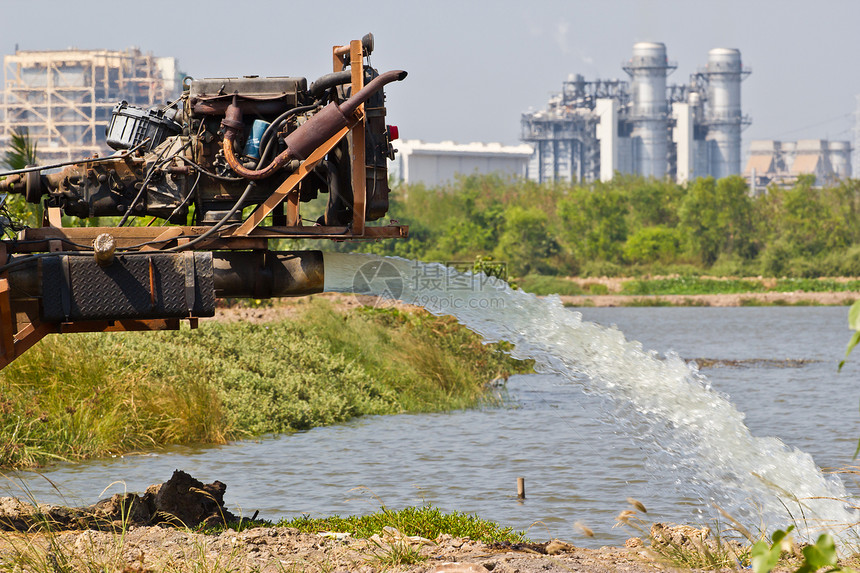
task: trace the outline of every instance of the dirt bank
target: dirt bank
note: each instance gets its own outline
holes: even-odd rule
[[[405,535],[393,527],[383,527],[369,538],[353,538],[350,534],[330,532],[307,533],[293,528],[255,524],[240,531],[223,528],[224,522],[235,525],[240,520],[223,505],[226,485],[218,481],[206,485],[178,469],[166,483],[149,486],[145,494],[118,494],[83,508],[29,504],[13,498],[0,498],[0,570],[31,571],[94,571],[136,573],[163,571],[261,572],[306,571],[383,571],[536,573],[545,571],[636,572],[653,571],[656,561],[640,539],[632,538],[624,548],[581,549],[557,539],[541,543],[488,543],[442,533],[433,539]],[[695,535],[699,543],[712,544],[707,531],[682,526],[669,528],[659,524],[652,527],[651,538],[687,545]],[[220,527],[222,532],[212,533],[212,526]],[[210,533],[199,532],[208,526]]]
[[[847,306],[860,299],[860,292],[797,292],[770,292],[730,294],[676,295],[623,295],[619,294],[564,296],[559,297],[565,305],[575,307],[669,306],[691,306],[734,307],[752,305],[806,305]],[[216,316],[212,319],[226,322],[243,321],[255,323],[269,322],[287,319],[300,311],[307,302],[306,298],[281,299],[269,305],[254,307],[235,306],[217,309]],[[312,296],[328,299],[337,308],[344,310],[378,302],[375,298],[346,294],[324,293]],[[602,279],[607,282],[612,281],[612,288],[620,290],[620,279]],[[395,307],[407,309],[416,307],[396,302]]]
[[[495,548],[480,542],[443,535],[436,539],[404,538],[394,531],[368,539],[354,539],[337,534],[306,534],[294,529],[268,527],[206,535],[173,528],[135,527],[122,536],[101,531],[63,532],[51,534],[6,534],[0,538],[0,568],[16,563],[36,571],[67,570],[96,570],[110,572],[200,571],[273,572],[357,572],[398,571],[464,573],[468,572],[521,573],[586,571],[595,573],[624,572],[633,573],[653,571],[657,568],[635,549],[618,548],[582,549],[559,542],[543,544],[535,549]],[[541,549],[551,554],[540,554]]]
[[[568,306],[610,307],[631,306],[696,306],[733,307],[751,305],[810,305],[847,306],[860,299],[860,292],[798,292],[774,292],[731,294],[689,295],[619,295],[615,294],[601,295],[561,296],[562,301]]]

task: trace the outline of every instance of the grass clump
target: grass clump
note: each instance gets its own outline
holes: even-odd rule
[[[715,528],[707,527],[697,528],[685,525],[676,525],[650,522],[643,516],[647,511],[644,504],[629,497],[628,502],[633,508],[622,511],[616,518],[616,526],[625,526],[640,535],[636,540],[649,556],[659,563],[663,563],[672,568],[713,570],[736,569],[749,563],[750,547],[741,543],[736,539],[728,537],[718,524]],[[747,535],[746,529],[740,526]],[[644,546],[646,539],[649,545]]]
[[[276,526],[291,527],[306,533],[337,532],[349,533],[356,538],[368,538],[376,534],[382,534],[386,527],[393,528],[405,536],[418,536],[432,540],[443,534],[448,534],[454,537],[467,537],[487,543],[500,542],[518,543],[526,541],[524,532],[515,531],[509,527],[502,527],[495,522],[484,520],[474,515],[458,512],[444,513],[439,509],[428,505],[421,507],[408,507],[398,511],[384,508],[373,514],[362,516],[315,518],[304,516],[279,522]]]
[[[213,443],[270,433],[290,432],[344,421],[360,415],[437,411],[475,406],[487,398],[486,383],[494,378],[531,370],[528,364],[510,359],[503,344],[487,345],[451,318],[436,318],[422,311],[376,310],[339,311],[323,300],[314,299],[291,319],[265,324],[203,322],[199,329],[171,332],[50,336],[4,370],[0,378],[0,467],[25,467],[60,459],[78,459],[170,444],[202,442]]]
[[[856,280],[839,281],[832,279],[787,278],[782,278],[776,281],[776,285],[773,290],[779,292],[791,292],[795,291],[814,292],[850,292],[860,290],[860,281]]]
[[[714,279],[695,277],[671,277],[655,279],[637,279],[625,281],[622,286],[622,294],[635,295],[686,295],[709,294],[739,294],[757,292],[763,292],[767,289],[760,281],[745,279]]]
[[[529,274],[517,280],[518,286],[523,290],[541,296],[555,294],[566,296],[574,296],[588,294],[578,284],[570,280],[560,277],[535,274]],[[604,293],[591,293],[594,294],[606,294]]]
[[[390,567],[395,567],[403,565],[412,565],[426,561],[428,557],[420,553],[420,548],[402,541],[386,542],[371,540],[373,547],[370,548],[368,561],[381,566],[386,569]]]
[[[632,307],[665,307],[674,306],[672,302],[658,297],[652,297],[648,298],[640,297],[627,300],[623,303],[623,306]]]

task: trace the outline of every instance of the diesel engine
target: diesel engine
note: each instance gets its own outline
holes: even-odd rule
[[[405,78],[406,72],[397,71],[381,74],[368,65],[363,65],[363,90],[352,94],[353,74],[346,60],[342,69],[309,82],[303,77],[259,77],[186,79],[181,98],[152,109],[142,109],[121,101],[114,108],[106,133],[106,143],[118,152],[110,157],[88,159],[51,174],[30,173],[7,178],[0,186],[25,193],[27,200],[36,203],[46,196],[46,207],[60,207],[65,214],[82,218],[120,216],[120,227],[133,216],[153,216],[172,223],[204,226],[242,221],[242,208],[262,203],[296,171],[312,152],[342,128],[355,123],[355,109],[364,102],[365,221],[379,220],[387,212],[389,190],[386,160],[393,157],[391,141],[397,130],[386,125],[384,84]],[[298,201],[308,202],[322,194],[328,196],[322,213],[313,223],[329,226],[348,225],[353,219],[353,183],[349,149],[354,135],[350,133],[336,144],[297,185]],[[361,40],[365,57],[374,48],[371,34]]]

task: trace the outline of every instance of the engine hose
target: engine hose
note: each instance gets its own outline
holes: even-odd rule
[[[243,193],[238,199],[229,212],[219,221],[204,233],[191,240],[187,243],[163,250],[163,252],[177,252],[186,250],[199,243],[205,240],[221,229],[234,214],[242,208],[246,200],[256,185],[255,181],[250,181],[246,187]]]
[[[293,108],[283,113],[270,123],[270,124],[266,129],[260,139],[260,144],[261,148],[265,146],[268,140],[280,129],[280,125],[292,116],[309,111],[321,106],[322,102],[318,100],[309,105]],[[264,156],[261,156],[261,162],[264,161]]]
[[[276,156],[268,166],[259,170],[251,170],[244,167],[239,161],[233,148],[234,131],[229,131],[224,135],[223,146],[224,156],[231,169],[238,175],[243,178],[251,180],[260,180],[270,176],[284,165],[289,162],[292,157],[292,152],[288,149]]]
[[[321,95],[327,90],[333,87],[350,83],[352,74],[351,70],[345,70],[347,71],[336,72],[327,74],[319,78],[311,84],[308,89],[308,93],[315,97]]]

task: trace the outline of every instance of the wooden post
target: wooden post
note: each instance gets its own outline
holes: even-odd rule
[[[524,477],[517,477],[517,498],[523,500],[521,499],[525,499],[525,482]]]

